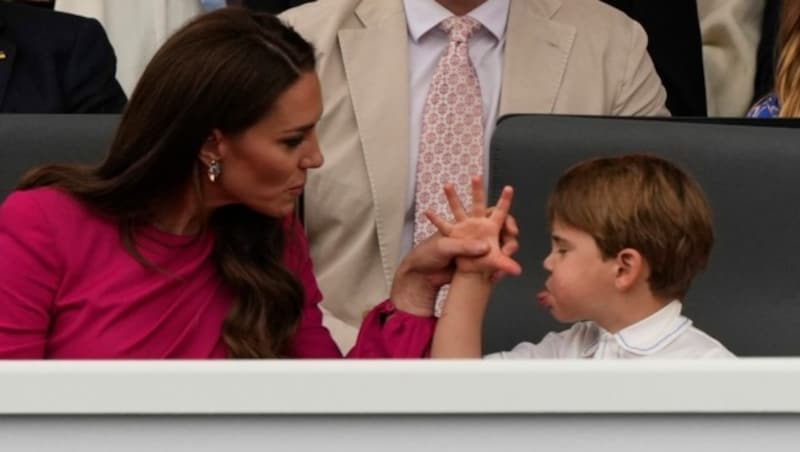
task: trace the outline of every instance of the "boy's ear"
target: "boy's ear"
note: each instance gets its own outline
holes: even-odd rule
[[[199,159],[208,167],[212,161],[221,161],[224,159],[228,146],[224,135],[218,129],[214,129],[209,135],[202,145],[199,155]]]
[[[647,264],[642,255],[636,249],[627,248],[620,251],[615,258],[616,264],[615,286],[619,290],[624,292],[634,287],[637,282],[643,278],[649,278]]]

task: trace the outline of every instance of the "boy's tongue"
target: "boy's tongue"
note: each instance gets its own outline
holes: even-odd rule
[[[540,305],[547,308],[551,307],[552,303],[551,300],[552,296],[549,291],[545,290],[543,290],[537,294],[537,298]]]

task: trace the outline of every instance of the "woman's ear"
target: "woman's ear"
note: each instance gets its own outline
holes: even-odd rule
[[[209,135],[202,145],[199,155],[200,160],[207,166],[211,165],[212,160],[218,162],[223,160],[227,151],[227,143],[223,134],[218,129],[214,129]]]
[[[615,258],[616,264],[615,287],[622,292],[627,291],[634,287],[638,281],[649,278],[649,271],[647,263],[641,253],[634,249],[627,248],[620,251]]]

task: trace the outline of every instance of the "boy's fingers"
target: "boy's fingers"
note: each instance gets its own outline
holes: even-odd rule
[[[516,261],[505,255],[501,255],[497,260],[496,264],[499,271],[508,274],[516,276],[522,274],[522,269],[520,265]]]
[[[500,238],[501,252],[507,256],[511,256],[519,250],[519,245],[518,234],[519,230],[513,217],[509,216],[506,220],[500,234]]]
[[[499,281],[505,277],[506,275],[507,274],[502,271],[497,271],[492,274],[492,275],[490,279],[491,283],[493,284]]]
[[[516,253],[519,249],[519,245],[517,239],[512,239],[507,241],[502,245],[501,250],[502,253],[507,256],[511,256]]]
[[[481,176],[475,176],[471,178],[472,198],[472,215],[475,217],[486,217],[486,198],[484,193],[483,180]]]
[[[519,236],[519,228],[515,218],[510,214],[508,214],[504,226],[504,231],[511,235],[515,236]]]
[[[494,271],[492,278],[497,278],[498,279],[507,275],[512,275],[516,276],[522,273],[522,269],[519,263],[507,256],[501,255],[497,256],[489,257],[487,261],[483,261],[487,258],[478,258],[484,262],[480,265],[491,267]]]
[[[512,201],[513,197],[513,190],[510,186],[506,186],[501,193],[500,197],[492,213],[491,217],[493,220],[498,221],[502,225],[508,215]]]
[[[447,201],[451,211],[453,214],[456,221],[462,221],[467,218],[467,215],[453,185],[450,183],[444,185],[444,190]]]
[[[447,236],[451,235],[453,229],[452,225],[431,210],[426,210],[425,215],[429,220],[439,231],[442,235]]]
[[[447,237],[442,237],[438,239],[438,252],[440,256],[449,260],[458,257],[477,257],[485,255],[490,249],[486,241],[465,239],[458,239]]]

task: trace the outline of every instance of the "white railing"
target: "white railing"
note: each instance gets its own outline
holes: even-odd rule
[[[742,359],[705,361],[580,361],[576,360],[488,362],[476,361],[41,361],[0,361],[0,415],[134,414],[138,415],[245,414],[503,414],[682,413],[693,414],[800,413],[800,359]]]

